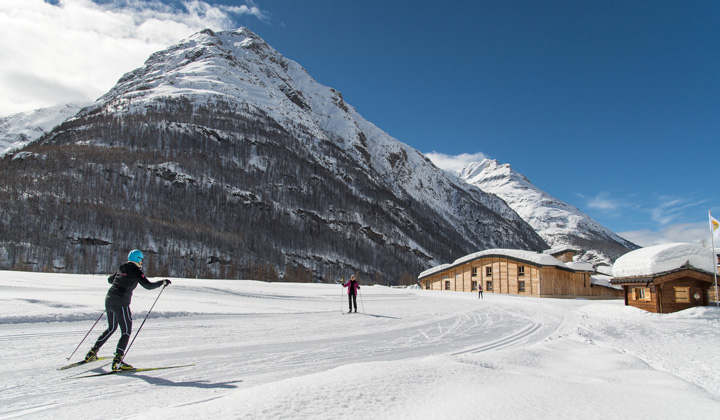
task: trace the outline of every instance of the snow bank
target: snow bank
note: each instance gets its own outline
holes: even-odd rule
[[[679,319],[703,319],[713,321],[720,321],[720,307],[715,307],[706,306],[702,307],[695,307],[680,311],[669,314],[665,314],[666,318]]]
[[[686,243],[672,243],[648,247],[632,251],[618,258],[613,266],[613,277],[622,277],[649,276],[678,269],[686,265],[701,271],[712,273],[715,269],[715,259],[710,249],[697,245]]]

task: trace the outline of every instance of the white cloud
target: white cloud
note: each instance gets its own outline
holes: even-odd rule
[[[586,204],[588,208],[597,210],[608,211],[613,211],[619,208],[624,206],[623,201],[618,199],[611,198],[608,193],[603,192],[593,197],[586,198],[587,202]]]
[[[694,225],[687,223],[703,213],[699,206],[708,203],[706,199],[696,199],[692,197],[674,197],[666,195],[658,195],[647,197],[641,197],[638,193],[627,196],[618,195],[614,196],[606,192],[602,192],[592,197],[588,197],[578,194],[585,202],[583,209],[589,214],[619,220],[634,220],[645,226],[652,224],[654,230],[637,230],[627,234],[639,236],[638,241],[661,243],[676,242],[673,238],[677,239],[684,238],[680,242],[697,242],[698,235],[687,227]]]
[[[452,172],[458,172],[470,163],[479,162],[487,158],[485,154],[481,153],[470,154],[466,153],[458,155],[449,155],[436,152],[424,153],[436,166],[444,170]]]
[[[683,242],[693,243],[710,246],[710,237],[709,228],[707,223],[685,223],[681,224],[668,225],[657,231],[646,229],[636,231],[618,232],[620,236],[636,244],[644,247],[668,243]]]
[[[660,196],[658,205],[651,209],[650,213],[653,220],[663,225],[669,224],[685,215],[687,209],[691,209],[701,205],[707,202],[707,200],[700,200],[698,201],[666,196]]]
[[[245,5],[231,6],[217,5],[197,0],[173,2],[183,7],[174,7],[157,0],[126,0],[97,4],[89,0],[60,0],[54,5],[41,0],[1,0],[0,6],[0,83],[3,93],[0,97],[0,116],[71,101],[92,101],[109,90],[124,73],[140,66],[150,54],[167,47],[203,29],[224,30],[236,29],[235,19],[241,16],[249,16],[262,20],[268,16],[250,0]]]

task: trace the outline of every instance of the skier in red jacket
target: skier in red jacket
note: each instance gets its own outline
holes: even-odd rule
[[[349,312],[352,312],[354,306],[355,311],[357,314],[357,298],[358,290],[360,289],[360,285],[356,279],[355,275],[351,275],[350,281],[346,282],[341,285],[348,288]]]

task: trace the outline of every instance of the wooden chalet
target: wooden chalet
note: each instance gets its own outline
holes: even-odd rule
[[[590,264],[584,263],[565,264],[551,255],[519,250],[499,249],[490,249],[463,257],[450,264],[441,265],[421,273],[418,278],[422,289],[432,290],[477,292],[479,284],[483,287],[484,293],[497,293],[541,297],[560,297],[565,298],[576,297],[599,298],[622,298],[623,291],[618,287],[593,283],[593,269]]]
[[[624,288],[625,306],[631,306],[655,313],[670,313],[698,306],[716,305],[715,278],[713,271],[717,271],[717,264],[713,264],[713,259],[709,249],[691,244],[665,244],[633,251],[618,258],[613,267],[613,277],[610,283]]]

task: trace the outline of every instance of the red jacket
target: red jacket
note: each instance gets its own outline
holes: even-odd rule
[[[356,281],[349,281],[343,284],[342,283],[343,287],[348,287],[348,295],[354,294],[357,295],[357,292],[360,287],[359,283]],[[354,283],[354,288],[353,286]]]

